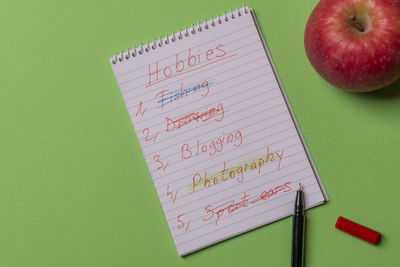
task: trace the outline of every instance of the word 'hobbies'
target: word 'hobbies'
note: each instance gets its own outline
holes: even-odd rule
[[[198,112],[193,112],[175,120],[169,119],[171,118],[166,117],[167,125],[166,131],[171,132],[175,130],[175,129],[179,129],[186,125],[190,124],[193,120],[197,122],[202,121],[204,122],[214,118],[215,121],[219,122],[223,121],[225,112],[224,109],[223,104],[219,103],[217,106],[200,113]]]
[[[263,191],[258,197],[251,200],[248,199],[249,195],[245,192],[243,192],[243,196],[241,197],[241,201],[235,203],[235,200],[231,200],[220,205],[216,207],[212,208],[212,205],[207,205],[204,209],[208,217],[203,219],[203,221],[208,221],[215,218],[215,225],[217,225],[221,217],[225,214],[231,214],[236,211],[240,209],[249,207],[251,205],[263,200],[267,200],[274,196],[278,195],[279,191],[285,193],[291,191],[292,188],[289,186],[291,182],[287,182],[277,186],[268,190]]]
[[[217,153],[222,152],[224,148],[224,144],[233,144],[233,147],[240,147],[243,142],[243,136],[240,130],[235,131],[237,132],[230,133],[226,136],[224,135],[208,142],[208,141],[204,144],[200,144],[199,138],[198,140],[197,138],[195,146],[190,147],[188,143],[184,143],[181,147],[181,160],[188,159],[193,156],[197,156],[203,153],[209,152],[208,153],[209,156],[213,156]]]
[[[145,87],[148,87],[160,82],[184,73],[206,66],[211,63],[216,62],[223,59],[226,54],[225,50],[223,48],[223,44],[219,44],[213,49],[208,49],[205,53],[201,53],[199,49],[197,54],[193,54],[192,50],[188,48],[187,57],[188,58],[182,59],[179,58],[179,53],[176,54],[176,61],[174,65],[170,66],[160,67],[158,61],[155,62],[155,66],[149,65],[148,80],[148,85]]]

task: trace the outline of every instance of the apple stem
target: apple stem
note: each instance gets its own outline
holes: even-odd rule
[[[352,26],[356,28],[358,31],[363,32],[364,32],[365,29],[364,28],[361,24],[357,21],[355,16],[351,16],[352,24]]]

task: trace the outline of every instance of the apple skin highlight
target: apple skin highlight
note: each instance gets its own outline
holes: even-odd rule
[[[350,91],[359,92],[365,92],[377,90],[394,82],[400,78],[400,0],[321,0],[313,10],[307,23],[304,36],[304,42],[306,54],[311,64],[320,75],[334,86]]]

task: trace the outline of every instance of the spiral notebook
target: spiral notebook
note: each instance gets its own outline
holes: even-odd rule
[[[273,63],[253,10],[245,6],[141,46],[115,55],[110,61],[143,153],[179,255],[184,255],[258,227],[291,215],[293,211],[295,192],[300,182],[304,190],[307,209],[325,202],[328,198],[307,148]]]

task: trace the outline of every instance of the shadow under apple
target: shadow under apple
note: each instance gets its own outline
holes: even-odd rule
[[[378,90],[366,93],[362,93],[361,95],[365,97],[381,99],[398,98],[400,97],[400,79],[390,85]]]

